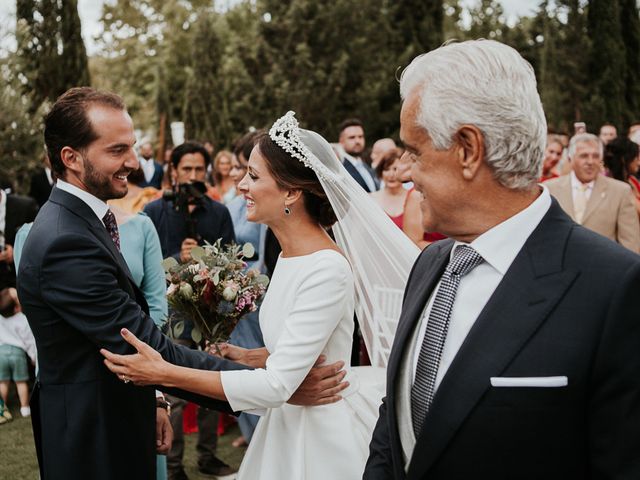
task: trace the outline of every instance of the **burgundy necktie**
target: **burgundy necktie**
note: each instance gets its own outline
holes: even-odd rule
[[[107,211],[102,220],[111,238],[120,252],[120,240],[118,228],[115,216],[111,210],[107,210]]]

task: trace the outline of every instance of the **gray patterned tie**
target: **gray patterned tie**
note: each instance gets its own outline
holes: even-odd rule
[[[482,262],[483,258],[471,247],[467,245],[458,245],[455,250],[453,257],[446,268],[437,291],[427,323],[425,334],[421,347],[416,368],[415,380],[411,392],[411,409],[414,432],[417,438],[422,427],[424,420],[433,400],[435,383],[441,357],[449,325],[450,317],[456,294],[461,278]]]

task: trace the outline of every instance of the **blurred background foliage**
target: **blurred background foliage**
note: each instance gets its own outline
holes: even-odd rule
[[[264,128],[289,109],[295,110],[304,127],[319,131],[331,141],[336,140],[338,123],[349,116],[363,119],[368,139],[398,135],[400,102],[397,77],[412,58],[452,39],[490,38],[514,46],[534,66],[550,129],[569,132],[574,121],[585,121],[592,132],[607,121],[623,129],[640,118],[640,19],[636,0],[546,0],[538,2],[535,15],[508,20],[498,0],[480,0],[468,9],[455,0],[335,0],[327,3],[314,0],[264,0],[213,2],[202,0],[115,0],[104,4],[101,18],[102,32],[95,38],[98,52],[88,57],[81,37],[77,0],[16,0],[16,48],[0,53],[0,77],[6,86],[0,92],[0,179],[24,193],[29,174],[40,165],[42,157],[42,115],[60,93],[73,86],[88,85],[117,92],[124,97],[137,129],[155,141],[172,121],[184,121],[186,138],[212,142],[221,149],[251,127]]]

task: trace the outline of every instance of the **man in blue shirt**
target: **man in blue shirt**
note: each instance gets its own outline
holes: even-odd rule
[[[171,156],[172,168],[172,179],[175,195],[159,199],[149,203],[144,210],[153,222],[159,235],[163,257],[171,256],[181,263],[190,261],[193,247],[207,242],[213,243],[220,239],[224,245],[236,240],[230,213],[226,207],[203,194],[189,198],[187,203],[179,201],[180,191],[187,192],[197,186],[199,181],[204,186],[207,167],[211,162],[211,156],[201,144],[193,142],[186,142],[174,149]],[[200,407],[198,413],[198,467],[201,474],[223,476],[235,473],[233,469],[216,457],[218,412]],[[167,458],[169,478],[175,480],[187,478],[182,463],[184,448],[184,441],[182,424],[184,401],[175,397],[168,397],[172,405],[171,420],[174,432],[174,441]],[[195,348],[196,346],[191,338],[192,324],[185,322],[185,328],[182,335],[175,342]],[[182,204],[176,209],[178,203]]]

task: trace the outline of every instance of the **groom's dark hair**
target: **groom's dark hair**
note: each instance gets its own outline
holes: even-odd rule
[[[96,104],[106,106],[118,110],[126,110],[123,98],[111,92],[102,92],[89,87],[76,87],[68,90],[58,98],[45,118],[44,138],[48,157],[53,171],[60,178],[64,179],[65,167],[60,155],[62,149],[67,146],[81,152],[97,139],[97,135],[87,115],[89,107]]]

